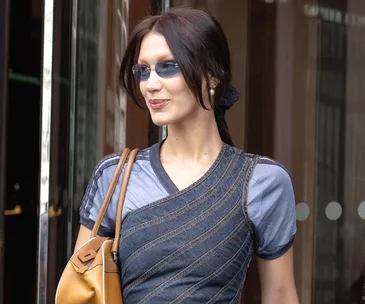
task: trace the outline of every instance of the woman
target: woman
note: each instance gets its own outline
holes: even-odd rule
[[[123,211],[123,225],[120,246],[120,257],[124,303],[239,303],[246,272],[253,254],[257,254],[260,275],[263,303],[298,303],[293,276],[292,245],[296,229],[295,216],[295,201],[290,177],[284,168],[270,159],[247,154],[235,148],[229,135],[224,115],[238,98],[238,93],[231,85],[230,56],[226,38],[219,24],[204,11],[184,8],[176,8],[157,16],[152,16],[140,22],[133,31],[121,65],[120,76],[122,86],[137,103],[146,105],[155,124],[159,126],[168,125],[168,136],[166,140],[138,153],[130,179]],[[76,248],[87,240],[112,177],[120,154],[106,156],[97,166],[88,187],[80,209],[81,225]],[[113,237],[118,194],[116,190],[99,234]]]

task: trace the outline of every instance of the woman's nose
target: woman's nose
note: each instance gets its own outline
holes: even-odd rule
[[[158,90],[161,89],[161,85],[162,86],[160,78],[154,70],[150,72],[150,77],[148,78],[146,86],[147,90],[152,91]]]

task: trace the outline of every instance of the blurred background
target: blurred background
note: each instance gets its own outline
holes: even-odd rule
[[[365,5],[363,0],[121,0],[2,0],[0,5],[0,303],[53,303],[58,280],[73,249],[79,225],[78,210],[85,189],[94,167],[102,156],[127,147],[144,148],[161,140],[165,131],[152,125],[148,113],[136,107],[118,87],[118,71],[130,30],[144,16],[158,13],[174,6],[184,5],[204,9],[216,17],[225,30],[231,50],[234,83],[242,98],[226,116],[236,146],[250,152],[269,156],[282,162],[291,172],[296,194],[298,231],[296,235],[294,257],[296,283],[301,303],[338,304],[365,303]],[[257,269],[253,261],[246,281],[242,303],[261,303]]]

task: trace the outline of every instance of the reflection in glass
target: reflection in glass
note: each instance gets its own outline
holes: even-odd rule
[[[78,1],[77,14],[77,38],[76,42],[77,48],[76,60],[75,95],[75,114],[73,146],[74,155],[73,190],[73,202],[72,206],[73,220],[72,224],[74,233],[77,230],[78,224],[78,206],[81,201],[89,179],[96,162],[98,115],[98,55],[100,20],[100,1],[96,0]]]
[[[70,79],[69,81],[70,61],[71,24],[70,7],[72,0],[65,0],[61,1],[54,1],[53,45],[52,99],[51,119],[50,172],[49,203],[48,214],[48,248],[47,271],[47,303],[54,303],[54,297],[59,277],[60,277],[67,257],[67,227],[69,210],[69,206],[67,201],[68,177],[69,170],[68,161],[69,111]]]
[[[121,1],[79,0],[77,4],[76,55],[75,53],[74,106],[75,113],[74,122],[74,132],[70,135],[73,160],[72,189],[72,229],[72,239],[71,244],[75,243],[79,225],[79,207],[91,175],[97,163],[104,155],[119,151],[125,147],[126,117],[126,94],[119,89],[118,80],[118,73],[122,55],[126,44],[128,28],[128,1]]]

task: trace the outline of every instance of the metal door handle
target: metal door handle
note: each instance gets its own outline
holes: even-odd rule
[[[22,209],[21,206],[17,205],[12,209],[9,209],[4,211],[5,216],[18,215],[22,213]]]
[[[48,214],[49,218],[51,218],[59,216],[62,214],[62,210],[59,206],[57,210],[55,210],[55,207],[53,205],[49,207]]]
[[[20,205],[16,205],[13,209],[8,209],[4,211],[5,216],[9,216],[18,215],[22,213],[22,209]],[[59,206],[57,210],[55,210],[54,206],[50,206],[52,207],[49,207],[49,213],[48,213],[50,218],[57,217],[61,215],[62,214],[62,210]]]

